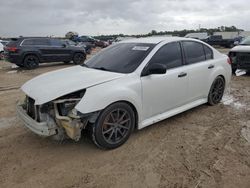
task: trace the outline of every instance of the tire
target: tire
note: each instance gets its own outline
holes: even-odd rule
[[[35,55],[27,55],[24,59],[23,64],[25,68],[30,69],[34,69],[38,67],[39,65],[39,60],[37,56]]]
[[[208,104],[212,106],[218,104],[221,100],[223,96],[225,88],[225,80],[220,76],[218,76],[214,81],[211,86],[208,97]]]
[[[96,124],[93,124],[91,133],[93,142],[99,147],[103,149],[114,149],[124,144],[128,139],[135,126],[135,114],[132,108],[126,103],[121,102],[117,102],[109,106],[101,112],[98,118],[95,123]]]
[[[79,65],[79,64],[83,64],[86,58],[85,54],[81,53],[76,53],[75,55],[74,53],[73,60],[74,64]]]

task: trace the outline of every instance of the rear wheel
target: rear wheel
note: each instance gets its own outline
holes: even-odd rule
[[[220,76],[218,76],[214,81],[210,89],[210,91],[208,97],[208,104],[213,105],[214,105],[218,104],[221,100],[223,96],[225,88],[225,80]]]
[[[73,60],[74,64],[79,65],[79,64],[83,64],[86,58],[84,54],[82,53],[77,53],[73,56]]]
[[[38,67],[39,65],[39,60],[37,56],[33,55],[27,55],[24,60],[23,64],[25,68],[29,69],[33,69]]]
[[[118,102],[111,105],[102,111],[93,127],[92,128],[92,139],[97,146],[104,149],[113,149],[118,147],[125,143],[128,139],[135,125],[135,115],[133,109],[127,104],[122,102]]]

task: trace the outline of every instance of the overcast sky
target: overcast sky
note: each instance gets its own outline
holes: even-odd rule
[[[0,0],[0,36],[4,37],[25,36],[48,36],[53,35],[60,36],[64,36],[67,31],[76,31],[81,35],[120,34],[118,33],[131,34],[147,33],[153,30],[162,31],[180,29],[198,29],[199,24],[203,27],[218,27],[222,25],[230,26],[234,25],[245,30],[250,30],[250,24],[249,20],[250,16],[249,0],[239,0],[235,1],[231,0]]]

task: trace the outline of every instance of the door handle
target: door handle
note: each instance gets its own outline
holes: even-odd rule
[[[183,72],[178,75],[179,78],[187,76],[187,73]]]
[[[214,67],[214,65],[210,65],[209,64],[208,69],[213,69]]]

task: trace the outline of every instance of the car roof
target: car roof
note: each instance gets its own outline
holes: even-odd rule
[[[157,44],[164,41],[164,42],[168,42],[166,43],[172,42],[184,40],[200,41],[201,42],[200,40],[190,38],[178,37],[170,37],[164,36],[166,37],[152,37],[136,38],[130,39],[119,42],[122,43],[146,43]]]

